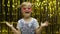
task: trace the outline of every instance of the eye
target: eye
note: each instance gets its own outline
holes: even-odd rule
[[[26,10],[26,8],[23,8],[23,10]]]
[[[31,8],[28,8],[29,11]]]

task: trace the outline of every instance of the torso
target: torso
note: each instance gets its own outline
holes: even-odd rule
[[[35,30],[33,24],[34,20],[35,19],[31,18],[30,22],[26,23],[27,22],[23,19],[20,20],[21,24],[21,27],[20,27],[22,34],[35,34]]]

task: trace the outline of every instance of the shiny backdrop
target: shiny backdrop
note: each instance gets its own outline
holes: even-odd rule
[[[49,22],[49,26],[44,28],[41,33],[42,34],[60,34],[60,0],[0,0],[0,34],[13,34],[13,33],[9,27],[5,24],[6,21],[10,23],[11,24],[13,24],[16,29],[17,21],[21,18],[22,18],[20,7],[19,9],[18,7],[21,3],[26,1],[29,2],[33,3],[34,4],[33,7],[32,17],[36,18],[38,21],[40,25],[41,20],[43,22],[47,20]]]

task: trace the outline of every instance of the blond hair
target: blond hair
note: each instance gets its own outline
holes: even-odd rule
[[[22,4],[18,6],[18,7],[22,8],[20,7],[27,6],[28,5],[32,7],[34,5],[32,3],[28,2],[23,2]]]

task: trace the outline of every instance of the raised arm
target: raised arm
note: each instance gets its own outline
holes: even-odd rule
[[[45,21],[43,24],[41,21],[41,26],[38,26],[40,27],[36,29],[36,34],[40,34],[42,30],[45,26],[48,26],[48,21]]]
[[[6,25],[10,27],[12,30],[14,34],[21,34],[21,33],[20,29],[16,30],[13,26],[14,25],[10,25],[7,21],[6,24]]]

